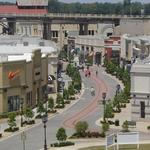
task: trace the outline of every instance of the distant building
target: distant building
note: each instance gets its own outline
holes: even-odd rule
[[[112,36],[108,37],[108,38],[104,40],[105,54],[106,58],[110,60],[114,60],[119,63],[120,59],[121,47],[121,40],[120,36]]]

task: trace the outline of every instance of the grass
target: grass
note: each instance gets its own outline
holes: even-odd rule
[[[119,150],[137,150],[136,145],[122,145],[124,146],[119,146]],[[82,150],[105,150],[105,148],[106,147],[102,146],[97,147],[99,146],[95,147],[91,147],[79,149]],[[139,150],[150,150],[150,144],[141,144]],[[107,149],[109,150],[114,150],[114,147],[110,148]]]

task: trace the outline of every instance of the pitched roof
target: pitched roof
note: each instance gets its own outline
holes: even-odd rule
[[[15,5],[0,5],[0,14],[46,14],[47,12],[47,10],[45,9],[20,9]]]
[[[16,1],[18,6],[48,6],[48,0],[18,0]]]

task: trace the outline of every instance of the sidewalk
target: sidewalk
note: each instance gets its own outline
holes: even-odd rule
[[[19,131],[13,133],[11,132],[4,132],[5,129],[9,127],[7,121],[9,119],[5,118],[7,119],[1,119],[0,122],[1,120],[0,125],[0,133],[2,133],[2,138],[0,138],[0,140],[4,140],[9,137],[20,133],[36,126],[42,123],[41,119],[35,119],[35,124],[31,125],[27,125],[23,127],[21,127],[21,116],[17,116],[16,119],[16,123],[18,128],[19,126]],[[83,94],[85,89],[84,86],[84,84],[82,84],[82,88],[80,93],[75,95],[76,99],[77,100],[70,101],[72,102],[68,105],[66,105],[64,109],[57,109],[57,113],[52,114],[48,114],[48,120],[49,120],[53,117],[58,113],[62,113],[71,107],[80,100],[80,96],[81,98]],[[34,115],[33,119],[34,118],[36,117],[38,113],[37,112],[37,108],[35,108],[33,109]],[[55,94],[49,94],[48,97],[51,97],[56,98],[57,94],[58,93],[53,93]],[[46,106],[46,103],[43,105]],[[24,120],[25,120],[24,116],[23,119]]]
[[[110,125],[110,129],[122,130],[122,125],[127,119],[127,121],[131,121],[131,105],[130,103],[126,105],[126,108],[122,108],[121,111],[121,113],[115,113],[115,114],[114,118],[108,120],[110,120],[114,122],[115,120],[119,120],[119,122],[120,126]],[[129,128],[130,131],[138,131],[142,132],[149,133],[149,130],[147,130],[147,126],[149,126],[150,124],[150,122],[142,122],[138,121],[140,122],[136,122],[136,127],[134,128]],[[102,72],[114,80],[118,82],[118,84],[120,84],[122,90],[124,87],[123,83],[114,76],[111,75],[106,73],[105,70],[105,68],[103,68],[101,69],[105,72]],[[100,126],[100,120],[102,120],[102,118],[101,118],[95,122],[97,123],[96,124],[99,126]]]

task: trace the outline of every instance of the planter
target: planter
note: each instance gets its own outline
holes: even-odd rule
[[[19,130],[19,127],[14,127],[16,128],[8,128],[3,131],[5,132],[15,132]]]

